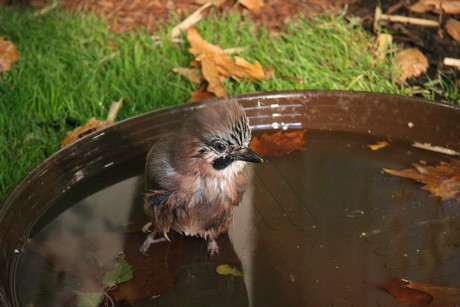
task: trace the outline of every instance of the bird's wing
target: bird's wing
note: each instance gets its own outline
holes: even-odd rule
[[[165,138],[160,140],[152,146],[146,158],[146,165],[145,169],[146,181],[146,189],[151,190],[161,188],[168,188],[168,182],[167,178],[170,178],[174,172],[174,170],[170,163],[171,142],[171,138]]]

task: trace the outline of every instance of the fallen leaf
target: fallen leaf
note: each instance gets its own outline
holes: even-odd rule
[[[270,156],[275,157],[284,156],[296,150],[303,151],[305,150],[305,138],[306,128],[301,130],[291,131],[279,131],[273,134],[264,133],[259,137],[257,136],[253,137],[250,147],[253,150],[263,157],[268,157]]]
[[[124,257],[117,258],[115,267],[110,271],[105,274],[103,278],[103,283],[106,287],[110,288],[114,286],[130,280],[133,278],[133,271],[131,266]]]
[[[405,178],[412,179],[424,184],[421,188],[429,192],[434,196],[439,197],[444,201],[453,200],[460,204],[460,160],[450,159],[449,162],[442,162],[437,166],[430,166],[422,165],[425,163],[414,163],[412,168],[406,169],[399,171],[385,168],[382,170],[389,174]]]
[[[84,125],[80,126],[69,132],[67,132],[66,136],[61,142],[61,148],[62,148],[93,132],[109,126],[114,123],[119,110],[122,106],[123,98],[122,98],[117,102],[112,102],[111,106],[108,113],[106,120],[99,120],[93,117],[88,120]]]
[[[176,67],[178,68],[173,68],[173,72],[188,79],[192,82],[197,84],[201,84],[203,77],[199,69],[195,68],[190,68],[180,67]]]
[[[228,94],[222,84],[225,78],[230,77],[239,80],[247,79],[256,80],[265,80],[270,78],[273,74],[273,68],[264,70],[261,64],[257,61],[253,64],[240,57],[236,56],[234,58],[223,50],[220,46],[211,44],[203,39],[194,27],[189,27],[187,34],[187,38],[190,44],[189,52],[195,56],[194,63],[201,67],[201,72],[204,78],[208,83],[207,91],[213,93],[217,96],[225,96]]]
[[[407,79],[411,77],[416,77],[426,72],[429,65],[427,58],[423,54],[419,49],[415,48],[410,48],[399,51],[396,55],[394,61],[393,74],[397,77],[396,82],[403,82]]]
[[[392,294],[399,303],[412,306],[453,306],[459,306],[460,302],[460,289],[446,287],[397,278],[389,282],[385,283],[382,287]]]
[[[250,11],[254,13],[260,13],[261,9],[261,8],[263,5],[263,0],[238,0],[239,3],[245,7]]]
[[[374,144],[365,146],[367,147],[373,151],[376,151],[386,147],[391,144],[387,141],[379,141]]]
[[[446,31],[455,41],[460,42],[460,22],[452,18],[449,18],[446,23],[445,25],[445,29]]]
[[[215,95],[205,90],[207,89],[206,85],[202,85],[198,90],[194,91],[191,92],[191,98],[189,99],[189,103],[190,102],[211,98],[216,96]]]
[[[434,9],[435,8],[431,5],[429,5],[425,4],[423,0],[420,1],[415,3],[407,7],[409,10],[415,13],[425,13],[430,11]]]
[[[187,39],[192,47],[189,48],[189,52],[194,55],[197,56],[203,53],[223,53],[223,49],[220,46],[211,44],[204,40],[200,35],[197,30],[193,27],[189,27],[187,31]]]
[[[89,134],[95,131],[99,130],[112,124],[104,120],[99,120],[93,117],[88,120],[84,125],[80,126],[69,132],[67,132],[66,137],[62,140],[61,145],[61,147],[64,147]]]
[[[219,275],[223,275],[225,276],[229,275],[238,276],[243,276],[243,273],[239,270],[226,264],[221,264],[223,265],[219,265],[216,267],[216,271]]]
[[[11,42],[6,40],[5,41],[3,37],[0,37],[0,80],[2,80],[1,75],[2,71],[7,71],[11,69],[11,65],[15,62],[19,60],[19,54],[17,50],[15,45]]]
[[[435,12],[435,13],[456,14],[460,14],[460,1],[456,0],[451,1],[447,0],[424,0],[420,2],[422,2],[426,5],[432,7],[431,11]]]

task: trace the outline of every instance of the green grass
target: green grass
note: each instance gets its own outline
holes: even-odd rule
[[[60,141],[68,130],[92,117],[105,118],[111,102],[124,98],[124,104],[117,119],[122,119],[159,108],[179,104],[188,100],[190,91],[195,90],[198,86],[170,72],[174,66],[188,66],[193,57],[187,53],[188,43],[174,44],[167,38],[168,29],[158,33],[159,39],[154,40],[146,30],[123,34],[111,32],[105,24],[93,16],[84,16],[56,10],[38,17],[31,11],[19,11],[0,7],[0,35],[13,42],[22,56],[9,72],[3,74],[4,80],[0,82],[0,193],[0,202],[15,184],[48,156],[59,149]],[[397,86],[386,78],[382,72],[391,72],[390,63],[377,63],[375,51],[374,40],[363,31],[358,20],[347,21],[341,16],[321,16],[311,19],[298,18],[283,32],[272,34],[240,16],[233,15],[222,18],[209,17],[199,23],[197,27],[203,38],[224,48],[243,47],[245,51],[239,55],[251,61],[259,60],[264,67],[274,66],[276,75],[300,78],[302,82],[296,82],[293,78],[277,77],[267,81],[247,82],[226,81],[224,85],[230,95],[263,91],[313,89],[340,89],[407,94],[407,89]]]

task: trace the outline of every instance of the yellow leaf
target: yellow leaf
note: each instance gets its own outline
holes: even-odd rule
[[[224,264],[216,267],[216,272],[220,275],[228,275],[239,276],[243,276],[243,273],[237,269],[226,264]]]
[[[378,141],[377,143],[370,145],[365,146],[371,149],[371,150],[376,151],[383,148],[384,148],[391,144],[390,143],[386,141]]]

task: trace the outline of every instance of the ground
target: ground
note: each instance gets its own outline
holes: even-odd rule
[[[347,16],[359,16],[363,21],[364,27],[370,32],[374,31],[372,26],[374,18],[375,7],[380,4],[384,13],[436,20],[440,19],[442,26],[449,16],[431,13],[419,14],[411,13],[406,6],[417,1],[401,0],[382,0],[378,1],[356,0],[265,0],[260,13],[249,13],[233,0],[222,0],[223,4],[218,8],[211,8],[220,12],[232,10],[241,12],[248,15],[256,22],[264,23],[270,30],[282,30],[287,22],[295,20],[299,13],[308,16],[325,11],[337,12],[346,7]],[[59,4],[69,10],[93,11],[99,16],[107,21],[115,31],[129,31],[135,28],[148,27],[149,31],[153,34],[169,20],[173,18],[181,20],[196,10],[206,1],[202,0],[178,0],[174,1],[154,0],[58,0]],[[448,100],[445,96],[450,94],[441,89],[426,88],[426,81],[439,79],[440,73],[450,86],[449,92],[455,91],[454,96],[458,93],[460,86],[460,74],[458,68],[448,67],[443,64],[444,57],[460,58],[460,43],[455,41],[440,28],[413,26],[397,23],[388,23],[384,25],[384,30],[392,33],[396,43],[403,47],[417,47],[427,56],[430,66],[427,75],[411,81],[411,85],[433,92],[433,98],[441,100]],[[7,5],[7,2],[22,6],[32,6],[40,8],[49,7],[50,0],[0,0],[0,4]]]

